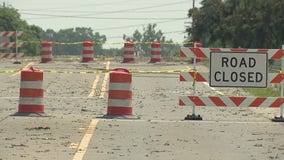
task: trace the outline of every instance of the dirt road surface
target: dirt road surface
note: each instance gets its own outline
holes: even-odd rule
[[[179,83],[179,73],[132,73],[132,79],[133,98],[132,102],[134,119],[105,119],[100,117],[105,115],[107,110],[108,90],[108,84],[109,78],[108,73],[92,74],[83,74],[82,71],[101,71],[106,69],[123,68],[134,70],[153,71],[192,68],[193,66],[184,62],[164,62],[153,64],[142,62],[126,64],[109,60],[98,60],[88,63],[82,63],[76,59],[74,60],[57,60],[51,63],[40,63],[36,60],[32,61],[25,60],[20,64],[14,64],[10,61],[1,61],[0,66],[1,71],[15,70],[32,65],[38,69],[44,70],[44,107],[47,117],[28,117],[10,116],[18,111],[20,74],[16,72],[10,73],[0,73],[0,100],[1,104],[0,111],[0,160],[17,160],[21,159],[28,160],[94,160],[179,160],[183,159],[206,160],[265,160],[284,159],[284,124],[271,122],[271,118],[279,115],[279,109],[259,108],[219,108],[211,106],[196,108],[196,113],[203,117],[203,121],[183,121],[185,116],[192,113],[192,106],[182,107],[178,105],[178,96],[191,95],[193,86],[191,82]],[[240,89],[228,88],[218,88],[214,91],[204,83],[196,83],[197,95],[217,95],[216,90],[227,96],[231,95],[246,96],[249,95]],[[199,72],[209,70],[201,64],[197,65]]]

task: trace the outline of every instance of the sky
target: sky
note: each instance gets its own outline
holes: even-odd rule
[[[39,26],[45,30],[48,29],[52,29],[56,31],[63,29],[79,27],[88,27],[92,28],[94,32],[98,32],[102,35],[106,35],[107,39],[108,48],[116,48],[113,43],[123,42],[122,36],[124,34],[131,36],[137,28],[143,34],[143,27],[150,23],[156,23],[157,25],[156,30],[161,30],[168,41],[171,39],[175,42],[181,43],[184,41],[186,34],[184,33],[186,25],[190,25],[187,15],[189,9],[192,8],[193,2],[192,0],[79,0],[73,0],[75,1],[66,0],[0,0],[1,5],[5,1],[6,5],[11,5],[18,10],[21,15],[21,18],[27,21],[29,25],[33,24]],[[201,0],[195,0],[195,6],[199,8]]]

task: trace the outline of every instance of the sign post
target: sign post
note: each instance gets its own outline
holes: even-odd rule
[[[284,118],[283,113],[284,107],[283,104],[280,108],[280,116],[278,117],[274,117],[276,118],[272,119],[272,121],[279,122],[284,122]],[[284,85],[283,87],[284,83],[282,82],[280,83],[281,87],[280,85],[280,93],[281,91],[280,95],[282,99],[283,97],[283,89]],[[284,68],[284,58],[281,58],[281,71],[279,72],[283,72]],[[284,52],[284,45],[282,45],[282,52]]]
[[[284,106],[282,105],[280,109],[280,118],[283,122],[284,121],[283,112]],[[281,72],[283,72],[284,68],[284,58],[282,58],[281,61]],[[279,84],[281,84],[281,90],[280,88],[281,93],[280,96],[283,97],[283,87],[284,83],[283,82]],[[282,45],[282,50],[284,50],[284,45]]]
[[[284,106],[282,105],[280,109],[280,117],[282,120],[283,121],[284,121],[283,116],[283,112]],[[284,68],[284,58],[282,58],[281,61],[281,72],[283,72]],[[281,93],[282,94],[280,94],[282,98],[283,96],[283,87],[284,83],[282,81],[281,86],[281,91],[280,89]],[[284,52],[283,49],[284,51],[284,45],[282,45],[282,52]]]

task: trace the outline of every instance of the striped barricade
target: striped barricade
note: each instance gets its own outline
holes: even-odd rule
[[[276,97],[229,97],[209,96],[181,96],[179,100],[179,105],[182,106],[193,106],[191,105],[200,106],[208,106],[227,107],[254,107],[273,108],[279,108],[284,102],[284,98]]]
[[[189,57],[206,58],[210,58],[210,53],[213,52],[238,52],[249,53],[253,52],[266,53],[268,54],[268,59],[281,59],[284,55],[284,51],[283,53],[282,49],[252,49],[234,48],[198,48],[186,47],[182,47],[180,51],[180,57]]]
[[[14,62],[14,64],[18,64],[21,63],[17,61],[18,58],[21,58],[25,55],[22,53],[18,53],[18,48],[23,47],[24,43],[23,42],[19,42],[17,41],[17,37],[18,37],[22,36],[24,32],[22,31],[4,31],[0,32],[0,39],[4,39],[4,41],[1,41],[0,45],[0,49],[5,50],[4,53],[0,53],[0,59],[5,58],[11,59],[14,58],[16,59],[16,62]],[[9,42],[9,37],[16,37],[16,41],[17,42]],[[11,48],[16,48],[16,53],[10,53]]]
[[[0,48],[7,48],[5,49],[10,48],[22,47],[24,43],[22,42],[17,43],[15,42],[4,42],[6,43],[1,43],[0,46]]]
[[[4,59],[4,58],[8,59],[19,58],[23,58],[24,57],[24,53],[0,53],[0,59]]]
[[[284,97],[228,97],[224,96],[220,97],[216,96],[201,96],[195,95],[196,91],[193,91],[194,94],[190,96],[180,96],[179,101],[179,106],[193,106],[193,115],[187,115],[186,120],[203,120],[198,114],[199,118],[195,116],[195,106],[206,106],[229,107],[265,107],[280,108],[280,119],[276,117],[272,121],[282,121],[283,117],[283,109]],[[281,59],[284,55],[283,49],[254,49],[232,48],[202,48],[182,47],[180,51],[180,57],[208,58],[211,59],[211,53],[237,53],[241,54],[250,53],[267,53],[267,59]],[[210,74],[206,72],[198,72],[195,67],[194,70],[185,72],[180,72],[180,76],[179,78],[181,82],[192,81],[194,86],[196,82],[210,82]],[[284,78],[284,73],[280,72],[281,73],[267,73],[267,83],[282,83]]]
[[[4,32],[0,32],[0,37],[18,37],[22,36],[24,32],[22,31],[16,31],[18,32],[14,31],[2,31]]]

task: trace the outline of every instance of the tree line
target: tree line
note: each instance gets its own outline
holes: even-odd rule
[[[93,41],[97,43],[94,45],[94,49],[95,53],[99,54],[103,54],[103,51],[102,46],[106,41],[106,36],[104,35],[100,35],[99,31],[94,33],[94,32],[91,28],[83,27],[75,27],[77,28],[62,29],[57,32],[51,29],[47,29],[47,30],[43,32],[43,39],[45,40],[54,42],[53,47],[53,53],[57,55],[64,55],[68,54],[75,55],[81,54],[83,49],[82,42],[85,41]]]
[[[189,9],[188,16],[193,21],[192,25],[187,28],[186,31],[188,35],[188,41],[201,41],[204,46],[213,47],[231,47],[254,48],[280,48],[284,41],[284,17],[283,19],[284,11],[284,0],[202,0],[200,8]]]
[[[41,49],[41,42],[45,40],[54,42],[53,45],[53,55],[67,55],[65,54],[73,55],[77,55],[81,54],[83,49],[82,42],[84,41],[95,41],[94,50],[96,55],[119,55],[123,54],[123,48],[118,48],[104,49],[103,46],[108,38],[104,35],[102,35],[98,32],[94,32],[92,28],[85,27],[81,27],[62,29],[55,31],[52,29],[43,30],[41,27],[34,25],[29,25],[26,21],[21,19],[21,16],[16,9],[11,6],[5,6],[4,4],[0,6],[0,31],[16,31],[16,30],[24,32],[24,36],[19,38],[20,40],[25,42],[23,47],[19,49],[26,54],[24,55],[40,55]],[[150,52],[150,44],[145,44],[145,42],[159,41],[163,43],[165,42],[172,43],[172,39],[167,41],[161,30],[156,31],[156,24],[148,24],[148,26],[144,28],[142,33],[137,30],[134,31],[133,36],[122,35],[122,40],[127,41],[132,41],[137,43],[134,49],[138,52],[143,51],[141,55],[149,56]],[[177,53],[179,51],[180,45],[174,44],[169,45],[163,45],[163,56],[170,56]],[[82,43],[74,43],[76,42],[80,42]]]
[[[169,57],[175,55],[179,52],[180,48],[180,45],[176,44],[170,39],[171,40],[166,40],[166,38],[161,30],[156,31],[157,24],[149,24],[145,27],[143,27],[143,31],[142,33],[138,30],[136,29],[132,35],[130,36],[124,34],[123,36],[123,40],[126,41],[131,41],[136,42],[135,49],[141,55],[146,55],[148,56],[151,51],[151,42],[158,41],[156,42],[160,42],[164,45],[161,45],[163,53],[163,56],[165,56]]]

